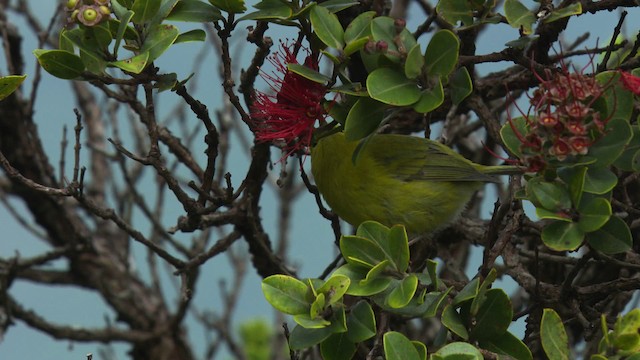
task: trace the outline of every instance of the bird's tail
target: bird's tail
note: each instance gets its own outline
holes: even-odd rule
[[[481,170],[483,173],[491,175],[520,175],[524,173],[524,168],[518,166],[510,165],[497,165],[493,166],[483,166]]]

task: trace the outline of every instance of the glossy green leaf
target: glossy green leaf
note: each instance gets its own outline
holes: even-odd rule
[[[551,211],[559,211],[565,209],[571,208],[571,199],[570,194],[565,185],[559,182],[551,182],[543,181],[538,178],[534,178],[527,183],[526,192],[531,202],[535,205]]]
[[[507,294],[501,289],[489,289],[486,293],[486,298],[480,307],[474,319],[476,324],[471,331],[470,336],[475,339],[492,339],[504,335],[511,323],[513,312],[511,302]]]
[[[464,25],[469,26],[473,24],[473,11],[469,5],[467,0],[440,0],[437,5],[436,9],[438,14],[443,18],[449,23],[455,26],[460,22]]]
[[[322,2],[321,5],[327,9],[332,13],[336,13],[340,11],[356,5],[361,4],[357,1],[351,0],[327,0],[329,1]]]
[[[387,303],[390,307],[395,309],[400,308],[408,304],[411,300],[415,294],[417,288],[418,282],[418,277],[412,274],[403,279],[399,283],[389,294],[387,298]]]
[[[79,77],[85,69],[85,65],[79,56],[62,50],[45,50],[40,49],[32,51],[33,52],[42,68],[53,76],[63,79],[74,79]]]
[[[376,332],[376,324],[375,315],[371,306],[367,301],[362,300],[355,304],[351,309],[347,317],[347,336],[349,340],[355,343],[362,342],[375,336]]]
[[[451,78],[450,83],[450,93],[452,101],[454,104],[458,105],[472,93],[473,89],[471,78],[468,71],[465,67],[459,67],[455,72]]]
[[[362,38],[349,42],[348,42],[344,48],[343,52],[345,56],[349,56],[363,49],[366,44],[370,41],[368,38]]]
[[[491,351],[500,355],[506,355],[509,359],[520,360],[532,360],[533,356],[529,348],[519,339],[510,332],[507,332],[502,335],[497,337],[484,339],[479,342],[480,347]]]
[[[355,265],[366,266],[370,268],[387,259],[384,251],[376,242],[370,239],[358,236],[342,236],[340,240],[340,249],[343,256],[348,263]]]
[[[569,360],[570,356],[567,333],[560,317],[553,309],[545,308],[543,311],[540,330],[540,334],[542,346],[547,356],[551,360]]]
[[[0,77],[0,100],[4,99],[17,90],[26,78],[26,75],[12,75]]]
[[[174,21],[196,22],[201,23],[214,22],[223,19],[221,12],[215,7],[207,3],[197,0],[180,0],[172,10],[166,20]]]
[[[465,340],[469,340],[469,334],[467,328],[464,323],[460,315],[455,309],[453,305],[446,305],[442,313],[441,320],[442,323],[447,329],[461,338]]]
[[[340,274],[349,277],[350,281],[350,285],[347,294],[355,296],[369,296],[383,292],[391,284],[391,279],[387,277],[377,277],[365,282],[367,270],[358,264],[345,264],[334,272],[334,274]]]
[[[421,95],[420,90],[415,81],[406,78],[403,73],[391,68],[379,68],[372,72],[367,78],[366,82],[367,86],[367,90],[372,98],[386,104],[397,106],[406,106],[417,102]]]
[[[632,127],[633,136],[630,142],[626,146],[624,151],[618,158],[614,163],[616,167],[624,171],[640,172],[640,128],[637,124]]]
[[[484,306],[484,303],[487,299],[487,293],[491,287],[493,283],[497,278],[497,271],[493,267],[480,284],[477,295],[473,299],[471,303],[470,309],[470,313],[474,318],[478,314],[480,307]]]
[[[633,244],[633,241],[630,230],[626,223],[623,220],[616,216],[611,216],[608,222],[597,231],[587,234],[587,241],[591,247],[606,254],[617,254],[630,250]]]
[[[543,243],[552,250],[559,251],[572,251],[577,249],[581,244],[584,238],[584,232],[579,227],[577,223],[569,222],[556,221],[544,227],[541,236]]]
[[[584,166],[578,166],[574,167],[568,167],[562,168],[558,170],[558,175],[568,186],[572,204],[576,206],[580,203],[582,196],[584,188],[587,171],[588,168]]]
[[[289,345],[292,350],[302,350],[319,344],[333,334],[338,333],[342,333],[346,331],[346,325],[344,308],[334,309],[333,315],[330,319],[330,325],[322,328],[305,328],[299,325],[294,328],[291,332],[289,340]]]
[[[462,360],[485,360],[482,354],[477,348],[470,344],[462,342],[453,342],[439,349],[434,355],[439,356],[439,359]]]
[[[475,296],[476,297],[479,291],[480,282],[480,278],[476,277],[465,285],[463,289],[457,294],[453,300],[452,305],[457,305],[468,300],[472,300]]]
[[[612,213],[611,205],[607,199],[599,197],[592,198],[584,204],[581,204],[578,210],[579,214],[578,226],[584,233],[596,231],[601,228],[606,223],[607,223]]]
[[[528,131],[528,127],[526,119],[523,117],[517,117],[509,120],[504,124],[500,130],[501,139],[510,152],[521,159],[522,153],[520,149],[522,142],[520,138],[524,138]]]
[[[95,32],[89,28],[77,28],[71,30],[65,31],[61,34],[61,38],[65,39],[72,43],[79,48],[80,57],[85,67],[85,69],[96,74],[101,74],[106,67],[107,63],[101,50],[100,40],[97,39],[96,34],[101,32]]]
[[[364,38],[368,38],[371,34],[370,23],[377,13],[374,11],[369,11],[361,14],[356,17],[347,27],[344,34],[344,41],[348,44],[360,39]]]
[[[158,79],[154,85],[155,88],[159,89],[159,91],[163,91],[173,89],[177,82],[177,74],[175,73],[169,73],[167,74],[162,74],[158,75]]]
[[[404,272],[408,269],[410,257],[408,237],[405,227],[401,225],[396,225],[391,227],[386,241],[387,246],[386,247],[390,257],[390,259],[393,263],[397,271]]]
[[[631,141],[633,134],[631,127],[627,120],[617,118],[609,121],[605,128],[606,135],[601,138],[592,145],[589,150],[589,156],[594,156],[597,160],[594,166],[603,167],[610,165],[621,155],[624,150],[626,145]]]
[[[301,64],[290,63],[286,65],[288,70],[314,82],[322,84],[326,84],[332,79],[306,66]]]
[[[375,282],[385,270],[392,268],[391,261],[387,259],[372,267],[366,274],[366,278],[360,281],[361,285],[365,286],[372,282]]]
[[[596,75],[596,80],[601,84],[607,86],[606,91],[602,94],[602,98],[604,98],[607,110],[603,111],[602,118],[611,119],[630,119],[634,105],[634,95],[623,87],[620,81],[620,73],[617,71],[605,71]],[[594,107],[598,108],[596,103]]]
[[[383,339],[383,343],[385,358],[387,360],[421,360],[421,357],[412,342],[402,334],[394,331],[391,331],[384,334]]]
[[[356,102],[349,112],[347,118],[344,131],[346,139],[350,141],[362,139],[375,131],[383,119],[384,111],[388,106],[376,100],[366,97],[362,97]]]
[[[226,12],[231,13],[242,13],[246,11],[246,8],[244,0],[208,0],[212,5]]]
[[[412,341],[412,343],[416,349],[421,360],[426,360],[427,358],[427,348],[425,344],[421,342],[417,341]]]
[[[582,7],[580,2],[577,2],[562,8],[557,8],[553,10],[549,16],[544,19],[544,22],[547,23],[553,22],[572,15],[578,15],[582,13]]]
[[[424,90],[421,92],[419,100],[414,104],[412,106],[416,112],[423,113],[427,113],[432,111],[439,107],[444,101],[444,93],[441,79],[438,76],[435,85],[430,89]]]
[[[614,346],[621,350],[629,352],[640,352],[640,309],[637,308],[632,310],[628,313],[618,318],[614,327],[612,337]]]
[[[586,174],[584,188],[585,192],[599,195],[608,193],[617,185],[618,179],[616,175],[612,171],[607,168],[594,167],[590,167]]]
[[[293,316],[294,321],[299,325],[305,328],[310,329],[319,329],[324,328],[330,325],[330,321],[324,319],[316,315],[304,314],[298,314]],[[312,303],[312,308],[314,307]]]
[[[532,26],[537,20],[536,16],[524,5],[520,1],[516,0],[505,0],[504,7],[505,15],[509,24],[513,27],[517,29],[523,28],[522,29],[523,34],[528,35],[532,33]]]
[[[404,71],[406,78],[410,79],[414,79],[421,75],[423,68],[425,64],[425,60],[423,55],[419,44],[417,44],[412,48],[410,49],[405,60]]]
[[[148,52],[144,52],[131,58],[113,62],[109,63],[109,65],[117,67],[125,71],[130,72],[135,74],[139,74],[144,69],[148,62],[149,54]]]
[[[439,30],[431,39],[425,52],[426,73],[431,76],[437,75],[442,76],[447,76],[454,70],[457,63],[460,43],[458,37],[452,32],[448,30]]]
[[[149,53],[149,57],[147,61],[151,63],[164,53],[175,41],[179,35],[179,31],[177,27],[167,24],[161,24],[155,26],[149,30],[149,34],[145,40],[140,51]]]
[[[260,10],[246,15],[240,18],[240,20],[281,20],[288,19],[292,16],[293,12],[291,8],[288,4],[283,2],[279,0],[263,0],[254,6],[254,7]]]
[[[206,39],[206,33],[204,30],[198,29],[193,29],[195,30],[188,31],[180,34],[175,41],[174,44],[182,43],[187,42],[192,42],[196,41],[198,42],[205,41]]]
[[[320,40],[329,47],[337,49],[342,49],[344,45],[344,31],[336,15],[332,13],[324,7],[317,4],[316,6],[312,7],[310,13],[310,19],[313,29]]]
[[[325,294],[326,300],[326,306],[332,305],[341,299],[348,289],[350,284],[350,280],[346,275],[334,275],[329,278],[317,291],[319,293]]]
[[[134,23],[141,24],[150,20],[154,17],[160,8],[162,2],[158,0],[135,0],[132,5],[131,9],[134,13],[132,20]]]
[[[320,350],[323,360],[350,360],[356,352],[356,346],[353,342],[349,340],[346,333],[336,333],[338,334],[333,334],[320,344]]]
[[[120,21],[118,22],[118,26],[115,38],[114,55],[117,59],[118,52],[122,41],[126,33],[129,28],[129,23],[132,19],[134,15],[134,12],[130,10],[126,10],[121,16],[119,16]]]
[[[536,216],[540,219],[551,219],[563,221],[568,222],[572,222],[572,219],[570,215],[562,211],[556,212],[552,211],[539,207],[535,208]]]
[[[262,282],[262,289],[266,299],[272,306],[283,313],[295,315],[298,314],[308,314],[313,300],[310,295],[311,293],[309,287],[301,281],[290,276],[282,275],[278,274],[267,277]]]

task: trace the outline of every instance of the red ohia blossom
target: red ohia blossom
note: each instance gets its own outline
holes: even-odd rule
[[[640,77],[632,75],[632,74],[625,72],[620,71],[621,76],[620,79],[624,87],[635,94],[636,95],[640,95]]]
[[[293,51],[293,45],[281,44],[279,51],[268,57],[269,62],[274,65],[275,71],[271,74],[261,74],[275,94],[269,94],[257,91],[251,111],[256,139],[260,142],[267,142],[280,141],[284,142],[283,150],[288,156],[297,151],[310,146],[312,135],[315,128],[316,121],[321,121],[325,118],[326,114],[321,103],[327,90],[324,85],[310,80],[287,69],[287,64],[299,64]],[[314,70],[318,70],[318,58],[308,54],[303,64]]]

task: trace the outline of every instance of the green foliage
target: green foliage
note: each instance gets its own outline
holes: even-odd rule
[[[18,89],[22,83],[26,79],[26,75],[12,75],[8,76],[0,77],[0,101],[7,97]]]
[[[240,338],[244,352],[247,356],[247,360],[266,360],[271,359],[273,352],[278,350],[273,348],[273,340],[274,334],[269,322],[263,319],[254,319],[241,323],[239,330]]]
[[[566,360],[570,359],[567,334],[561,319],[559,315],[552,309],[544,309],[541,322],[540,335],[542,345],[545,352],[550,360]]]

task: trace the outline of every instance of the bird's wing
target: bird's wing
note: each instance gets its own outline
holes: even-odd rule
[[[473,163],[443,144],[431,140],[410,136],[382,134],[374,136],[364,149],[370,156],[393,176],[402,181],[467,181],[496,182],[499,180],[493,176],[483,173],[476,168]]]

